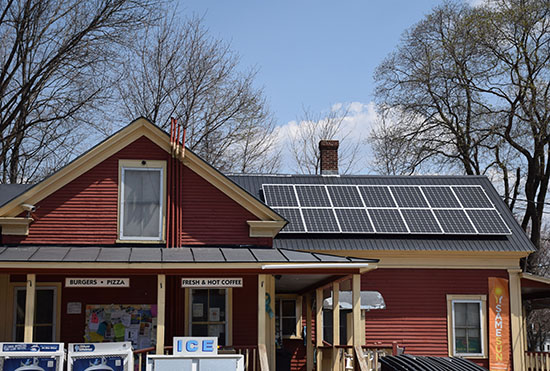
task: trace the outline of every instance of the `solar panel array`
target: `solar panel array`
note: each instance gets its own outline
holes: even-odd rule
[[[281,233],[310,233],[417,234],[488,235],[507,235],[512,233],[481,186],[387,186],[367,185],[263,184],[263,192],[266,203],[290,222]]]

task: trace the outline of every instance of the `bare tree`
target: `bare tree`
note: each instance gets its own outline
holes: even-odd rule
[[[296,130],[292,133],[289,144],[291,153],[294,161],[294,170],[304,174],[320,174],[320,163],[319,140],[340,140],[338,163],[340,172],[346,174],[359,166],[359,151],[361,143],[361,138],[352,138],[353,133],[351,128],[345,126],[345,121],[350,110],[342,106],[336,109],[334,108],[327,112],[313,113],[307,109],[303,109],[303,113],[297,122]]]
[[[377,99],[382,108],[391,110],[399,116],[390,129],[374,131],[375,148],[384,148],[384,141],[402,145],[413,157],[403,169],[410,173],[416,171],[420,165],[443,167],[468,174],[493,174],[493,179],[501,181],[505,201],[512,210],[516,206],[522,185],[526,207],[522,212],[521,224],[535,246],[539,247],[543,211],[550,175],[550,136],[548,130],[550,119],[550,47],[550,4],[546,1],[495,0],[484,6],[472,8],[462,3],[448,3],[436,9],[404,35],[401,45],[384,62],[377,70]],[[384,161],[384,153],[379,153],[380,160]]]
[[[550,308],[548,308],[548,299],[540,298],[531,298],[525,302],[527,326],[527,331],[528,349],[531,351],[542,351],[541,347],[545,340],[550,338]],[[540,248],[532,255],[531,262],[531,272],[537,275],[550,278],[550,232],[547,225],[543,232],[543,236]]]
[[[186,145],[208,162],[223,171],[274,171],[278,166],[278,152],[270,150],[274,143],[272,133],[274,128],[273,121],[261,89],[254,88],[255,71],[240,72],[238,56],[232,52],[228,44],[211,37],[201,23],[201,18],[192,18],[181,23],[175,18],[165,17],[163,24],[147,27],[144,38],[137,42],[133,52],[126,61],[118,88],[120,99],[123,103],[123,115],[130,119],[140,115],[147,117],[163,128],[167,128],[170,117],[175,117],[187,128],[188,140]]]
[[[73,152],[84,133],[97,124],[90,116],[108,101],[110,81],[109,67],[115,63],[121,49],[135,31],[154,16],[157,6],[156,1],[152,0],[2,0],[0,13],[0,182],[27,182],[43,176],[62,165]]]

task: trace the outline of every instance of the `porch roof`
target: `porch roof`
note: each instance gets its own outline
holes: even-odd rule
[[[550,307],[550,278],[549,278],[527,273],[521,273],[521,284],[522,300],[531,300],[532,309],[545,309]]]
[[[366,259],[351,257],[346,257],[320,253],[298,251],[278,248],[240,247],[193,247],[173,248],[151,247],[85,247],[63,246],[18,246],[16,247],[0,247],[0,262],[10,262],[95,263],[283,263],[315,263],[320,264],[365,263],[377,263],[378,259]]]

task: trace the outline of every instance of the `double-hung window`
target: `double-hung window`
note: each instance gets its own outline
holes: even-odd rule
[[[275,322],[277,337],[279,340],[287,338],[302,338],[302,298],[294,295],[283,295],[275,299]]]
[[[164,192],[164,177],[165,171],[164,162],[156,161],[120,161],[120,182],[119,231],[119,240],[151,241],[163,241]]]
[[[36,308],[34,319],[33,341],[38,342],[52,342],[57,340],[56,332],[57,328],[57,314],[59,302],[58,301],[58,287],[41,286],[36,288],[35,304]],[[21,342],[24,340],[25,315],[26,305],[26,286],[17,286],[14,292],[14,319],[15,317],[13,332],[14,341]]]
[[[228,344],[228,315],[227,311],[228,305],[228,289],[191,289],[191,306],[190,310],[191,336],[209,336],[218,338],[218,345],[223,346]]]
[[[486,297],[483,295],[447,295],[448,304],[449,330],[449,345],[450,355],[454,356],[475,357],[486,357],[486,347],[485,343],[486,339],[486,328],[485,324],[486,320]]]

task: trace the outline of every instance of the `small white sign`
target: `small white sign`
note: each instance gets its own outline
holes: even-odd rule
[[[214,307],[213,308],[209,308],[209,321],[212,322],[219,322],[220,320],[220,308]]]
[[[192,314],[194,318],[199,318],[203,317],[204,314],[203,309],[203,303],[193,303],[192,308]]]
[[[100,288],[111,287],[130,287],[130,278],[66,278],[65,287],[96,287]]]
[[[243,287],[243,278],[182,278],[182,282],[181,287],[186,288],[224,288]]]
[[[81,314],[82,312],[82,303],[80,302],[68,302],[67,305],[67,314]]]
[[[218,352],[218,337],[173,337],[173,355],[216,355]]]

